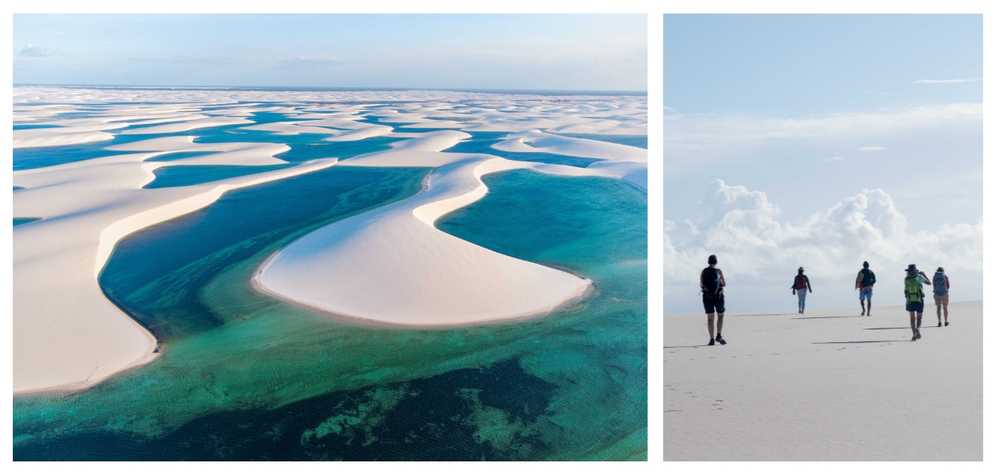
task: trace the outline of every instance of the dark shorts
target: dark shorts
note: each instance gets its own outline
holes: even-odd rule
[[[725,312],[724,294],[718,293],[720,294],[703,294],[703,305],[706,314],[718,313],[721,314]]]
[[[859,291],[859,300],[872,300],[873,289],[870,285],[869,287],[862,287]]]
[[[924,301],[918,302],[907,302],[906,307],[906,311],[910,312],[914,312],[923,313],[924,307]]]

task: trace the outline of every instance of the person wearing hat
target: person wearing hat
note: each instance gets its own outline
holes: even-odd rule
[[[944,322],[944,326],[949,326],[948,315],[949,294],[950,286],[950,281],[944,271],[943,267],[938,267],[936,272],[932,280],[933,284],[934,301],[936,306],[938,322],[938,327],[941,327],[942,309],[943,307]]]
[[[861,316],[866,316],[865,303],[867,299],[867,315],[871,317],[871,303],[873,288],[876,282],[876,277],[874,272],[869,269],[869,264],[866,260],[857,275],[855,289],[859,291],[859,297],[862,311]]]
[[[708,259],[709,266],[702,270],[700,280],[704,308],[707,318],[707,325],[710,338],[708,345],[712,346],[717,342],[722,345],[727,344],[722,335],[723,319],[725,308],[723,289],[726,284],[722,271],[716,267],[718,261],[716,255],[710,255]],[[717,326],[715,323],[717,313]]]
[[[798,272],[793,281],[792,289],[792,293],[798,295],[798,313],[803,315],[805,307],[806,294],[812,292],[811,285],[808,277],[804,273],[804,268],[799,266]]]
[[[926,274],[918,270],[915,264],[909,264],[906,270],[906,276],[904,280],[904,295],[906,299],[906,311],[909,312],[911,329],[913,333],[911,341],[915,341],[921,338],[919,328],[921,327],[924,302],[923,284],[930,285],[931,283]]]

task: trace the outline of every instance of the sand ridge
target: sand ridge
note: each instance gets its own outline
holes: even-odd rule
[[[15,88],[15,120],[19,123],[60,123],[60,127],[16,130],[28,144],[54,146],[108,139],[117,130],[148,134],[174,134],[106,147],[122,154],[14,172],[16,192],[14,215],[43,218],[14,228],[14,328],[15,394],[86,389],[121,371],[150,362],[157,355],[155,338],[104,297],[96,278],[119,240],[133,232],[207,206],[229,190],[336,166],[413,166],[434,168],[425,190],[408,199],[320,228],[279,251],[257,274],[255,284],[276,296],[332,313],[405,325],[446,326],[482,323],[541,315],[582,298],[592,285],[586,278],[493,252],[437,230],[433,223],[442,215],[479,199],[489,191],[480,179],[486,174],[522,168],[563,175],[621,178],[645,188],[644,161],[601,160],[585,168],[507,160],[492,155],[441,153],[471,136],[462,131],[399,132],[363,120],[373,106],[380,116],[427,127],[524,131],[542,124],[557,127],[596,121],[602,128],[615,121],[626,131],[645,125],[645,103],[641,97],[560,97],[431,91],[394,92],[138,90],[27,88]],[[281,143],[196,143],[193,136],[176,134],[208,127],[247,125],[242,128],[280,134],[323,133],[328,141],[348,141],[380,136],[400,138],[387,149],[338,163],[336,157],[300,163],[287,168],[196,185],[143,190],[158,168],[179,165],[270,165],[286,163],[275,156],[291,149]],[[351,271],[354,293],[317,298],[326,288],[315,284],[344,276]],[[286,113],[292,121],[253,125],[248,118],[256,112]],[[202,152],[198,156],[151,162],[156,156],[177,152]],[[104,102],[120,103],[95,112],[81,107]],[[66,118],[66,114],[84,114],[86,119]],[[273,105],[275,100],[287,100],[291,105]],[[582,120],[580,111],[596,117]]]

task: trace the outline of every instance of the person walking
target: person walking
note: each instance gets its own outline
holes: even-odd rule
[[[860,316],[871,315],[871,303],[873,288],[876,282],[876,277],[874,272],[870,270],[870,264],[866,261],[862,264],[862,268],[858,273],[856,279],[855,287],[859,292],[859,296],[862,311]],[[865,305],[867,300],[867,312]]]
[[[805,309],[806,295],[812,292],[811,285],[809,278],[805,275],[803,267],[799,267],[798,272],[793,281],[792,289],[792,293],[798,295],[798,313],[803,314]]]
[[[938,323],[938,327],[942,327],[942,308],[944,317],[944,326],[949,326],[948,315],[949,294],[950,286],[950,281],[943,268],[944,267],[938,267],[932,280],[933,284],[933,291],[937,314]]]
[[[922,316],[924,305],[924,300],[923,285],[930,285],[931,283],[926,274],[918,270],[915,264],[909,264],[906,270],[906,276],[904,280],[904,295],[906,299],[906,310],[909,314],[912,333],[911,341],[919,340],[921,336],[919,329],[922,323]]]
[[[710,338],[708,345],[712,346],[717,342],[723,346],[727,343],[722,336],[723,320],[725,309],[724,295],[723,290],[726,284],[722,271],[716,267],[718,261],[716,255],[710,255],[708,259],[708,266],[701,271],[700,282],[704,309],[707,317],[707,326]]]

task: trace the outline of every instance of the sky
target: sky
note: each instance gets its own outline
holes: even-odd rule
[[[836,310],[857,306],[852,282],[862,260],[868,259],[883,282],[876,287],[875,305],[901,305],[903,270],[910,262],[930,272],[942,265],[955,283],[951,300],[982,300],[982,21],[975,15],[666,15],[664,29],[665,161],[665,311],[672,314],[700,313],[696,277],[709,253],[717,253],[730,286],[727,297],[731,312],[793,311],[796,303],[789,289],[796,267],[804,265],[814,284],[811,308]]]
[[[646,87],[646,29],[643,15],[14,15],[14,81],[19,84],[84,84],[177,86],[208,85],[239,86],[370,87],[645,91]]]

